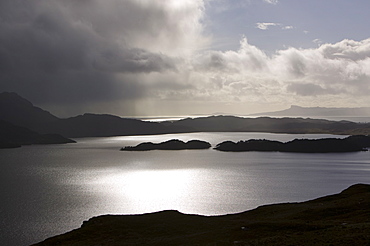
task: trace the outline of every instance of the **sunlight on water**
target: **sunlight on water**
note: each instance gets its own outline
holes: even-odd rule
[[[332,135],[298,134],[239,133],[200,133],[91,138],[78,139],[76,144],[67,145],[27,146],[17,149],[2,150],[0,157],[2,168],[0,175],[0,193],[1,197],[0,210],[0,220],[3,224],[0,242],[12,241],[6,245],[28,245],[54,235],[79,227],[84,220],[103,214],[138,214],[170,209],[174,209],[184,213],[211,215],[241,212],[264,204],[302,201],[339,192],[354,183],[370,183],[370,152],[314,154],[267,152],[249,152],[233,153],[221,152],[211,149],[203,150],[157,151],[131,152],[119,151],[121,147],[146,142],[159,142],[175,139],[186,141],[197,139],[210,142],[213,146],[225,140],[235,141],[253,139],[265,139],[287,141],[298,138],[346,137]]]
[[[181,202],[181,198],[186,196],[191,191],[193,182],[191,172],[186,170],[141,170],[143,171],[138,171],[114,173],[103,176],[93,183],[99,188],[101,192],[108,194],[111,199],[110,202],[113,204],[120,204],[120,205],[128,203],[135,206],[129,210],[138,211],[149,211],[153,210],[153,207],[162,206],[173,206]]]

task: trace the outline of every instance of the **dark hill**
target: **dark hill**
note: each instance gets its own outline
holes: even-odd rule
[[[40,134],[36,132],[30,130],[26,128],[17,126],[5,121],[0,120],[0,148],[9,148],[20,147],[21,145],[40,144],[57,144],[70,143],[74,143],[75,141],[65,138],[57,134]]]
[[[94,137],[128,135],[162,134],[171,133],[206,132],[260,132],[283,133],[320,133],[354,135],[366,135],[370,134],[370,123],[357,123],[346,121],[333,121],[314,119],[292,118],[271,118],[267,117],[253,118],[245,118],[230,116],[215,116],[164,122],[148,122],[135,119],[122,118],[114,115],[96,114],[86,114],[64,119],[60,119],[46,111],[34,106],[32,103],[14,93],[5,92],[0,94],[0,120],[4,120],[16,125],[22,126],[43,134],[59,134],[65,137]]]
[[[85,222],[80,228],[59,236],[53,237],[34,245],[39,246],[59,245],[64,246],[89,245],[113,246],[124,245],[264,245],[268,246],[291,245],[328,245],[345,246],[349,245],[366,246],[370,244],[370,185],[358,184],[352,186],[340,193],[301,203],[286,203],[262,206],[252,210],[237,214],[218,216],[210,216],[188,215],[173,211],[165,211],[141,215],[105,215],[93,218]]]
[[[167,128],[158,123],[152,122],[147,122],[139,120],[122,118],[117,116],[111,115],[87,114],[60,120],[46,125],[45,129],[42,131],[47,133],[55,132],[68,137],[95,137],[129,135],[135,135],[158,134],[167,133]]]
[[[4,92],[0,94],[0,120],[4,120],[16,125],[28,128],[37,132],[41,125],[48,123],[57,121],[59,118],[44,110],[40,108],[33,105],[32,103],[16,94],[17,93]]]
[[[186,142],[186,143],[180,140],[175,139],[160,143],[153,143],[149,142],[141,143],[136,146],[127,146],[121,149],[121,151],[137,151],[158,150],[176,150],[195,149],[207,149],[211,147],[211,144],[207,142],[198,140],[193,140]]]
[[[232,116],[209,116],[211,117],[189,118],[172,122],[167,122],[161,123],[167,126],[172,126],[173,128],[180,127],[186,128],[193,131],[204,132],[260,132],[283,133],[294,133],[298,134],[309,133],[327,133],[331,134],[360,135],[366,135],[370,134],[370,123],[365,124],[346,121],[333,121],[317,119],[289,118],[272,118],[268,117],[250,118],[244,118]]]

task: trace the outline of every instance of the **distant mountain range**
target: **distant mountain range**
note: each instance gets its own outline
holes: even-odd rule
[[[56,117],[49,112],[35,106],[30,102],[15,93],[4,92],[0,94],[0,146],[11,147],[27,144],[69,143],[74,141],[66,138],[136,135],[161,134],[176,133],[199,132],[261,132],[284,133],[323,133],[352,135],[357,134],[370,134],[370,124],[349,122],[350,121],[333,121],[317,119],[289,118],[272,118],[266,117],[250,118],[246,118],[231,116],[214,116],[194,118],[188,118],[180,120],[157,122],[144,121],[136,119],[124,118],[112,115],[102,114],[86,114],[63,119]],[[294,106],[288,110],[280,112],[288,112],[301,111],[302,107]],[[277,116],[279,112],[275,112]]]
[[[299,117],[309,117],[307,116],[316,117],[320,117],[350,116],[363,117],[367,116],[370,117],[370,107],[350,108],[337,108],[315,107],[302,107],[293,105],[288,109],[279,111],[251,114],[251,116],[277,116],[286,117],[290,116]]]

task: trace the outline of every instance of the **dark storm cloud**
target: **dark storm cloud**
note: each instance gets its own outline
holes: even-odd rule
[[[166,70],[175,70],[174,61],[170,59],[166,56],[161,54],[154,54],[141,49],[119,50],[110,49],[103,52],[93,61],[94,68],[105,71],[112,72],[120,72],[139,73],[160,72]]]
[[[88,5],[95,1],[43,1],[1,0],[0,5],[0,90],[15,91],[37,102],[57,101],[64,102],[92,101],[118,98],[131,99],[143,95],[145,89],[138,82],[121,79],[125,73],[143,73],[160,72],[176,69],[173,59],[163,54],[129,46],[124,39],[111,37],[120,34],[119,29],[121,23],[115,21],[115,17],[105,16],[111,23],[99,20],[102,16],[96,19],[91,16],[77,16],[85,10],[89,13]]]

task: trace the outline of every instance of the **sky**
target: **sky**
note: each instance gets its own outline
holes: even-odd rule
[[[227,114],[242,115],[286,109],[292,105],[311,107],[370,107],[370,49],[369,16],[370,1],[366,0],[195,0],[27,0],[0,0],[0,92],[6,91],[15,92],[41,107],[60,117],[68,117],[89,112],[114,114],[125,117],[138,116],[175,116],[207,114]]]

